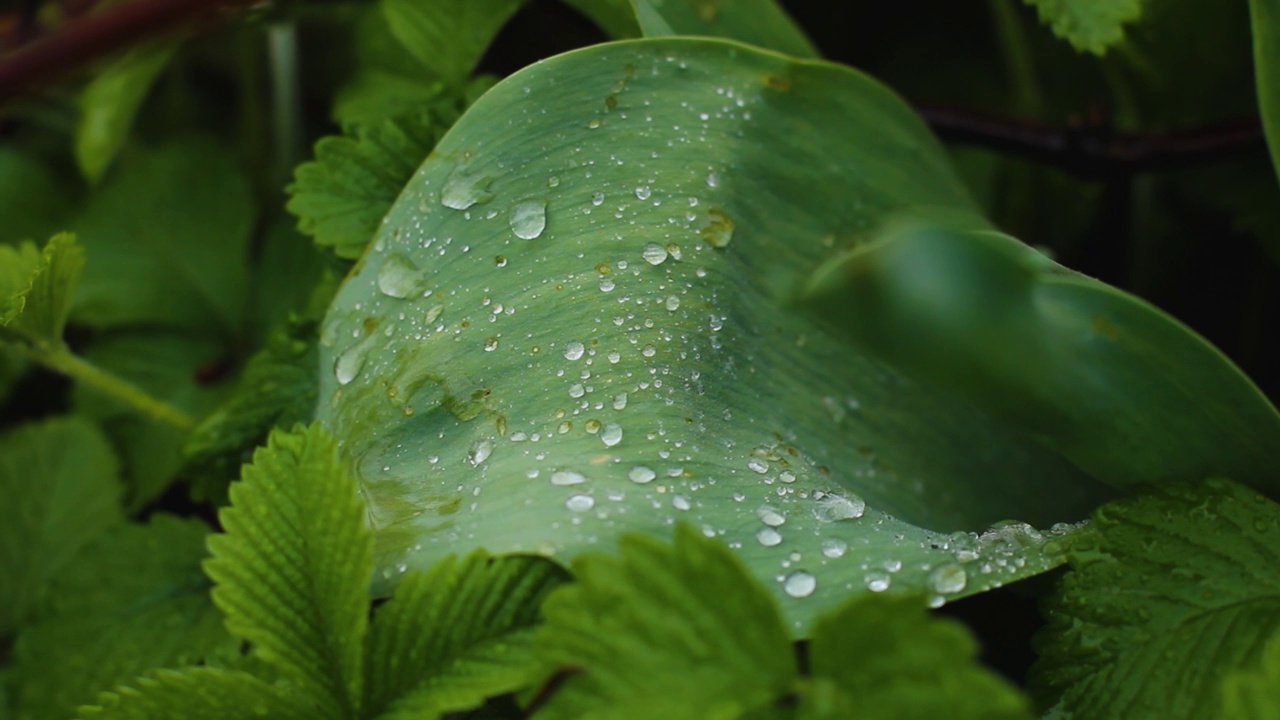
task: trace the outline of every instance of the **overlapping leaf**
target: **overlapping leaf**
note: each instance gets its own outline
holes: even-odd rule
[[[803,32],[775,0],[742,0],[726,3],[713,0],[633,0],[638,22],[645,37],[658,37],[675,35],[713,36],[732,39],[782,52],[800,58],[817,58],[820,54]]]
[[[0,340],[7,340],[60,346],[70,304],[84,267],[84,252],[76,243],[74,237],[66,233],[53,236],[40,251],[29,241],[16,246],[0,245]]]
[[[231,488],[231,505],[219,514],[226,533],[208,541],[213,555],[204,568],[217,585],[213,599],[226,615],[228,630],[252,643],[254,654],[314,702],[317,717],[348,718],[359,713],[363,680],[361,644],[366,625],[372,537],[364,523],[364,508],[336,450],[335,442],[316,427],[292,432],[276,431],[245,469],[242,481]]]
[[[260,717],[275,720],[311,720],[317,716],[299,698],[246,672],[216,667],[195,667],[177,671],[163,671],[139,679],[100,697],[97,705],[81,708],[77,717],[84,720],[223,720],[242,717]]]
[[[80,116],[75,135],[75,153],[77,162],[84,176],[95,183],[100,179],[126,140],[136,115],[156,79],[166,67],[178,46],[172,39],[134,47],[99,70],[81,92],[79,99]]]
[[[202,522],[157,515],[145,525],[123,525],[86,549],[55,578],[45,613],[20,634],[13,650],[17,717],[35,719],[71,716],[77,706],[93,702],[97,695],[148,671],[200,663],[218,653],[234,654],[239,644],[223,628],[220,614],[209,599],[209,585],[200,568],[208,528]]]
[[[451,85],[461,85],[505,22],[524,4],[525,0],[437,0],[428,4],[411,0],[379,0],[391,31],[412,54],[436,77]]]
[[[1280,634],[1275,634],[1262,653],[1258,667],[1237,670],[1226,676],[1222,690],[1222,705],[1220,717],[1224,720],[1263,720],[1280,717]]]
[[[1234,671],[1258,665],[1268,640],[1280,632],[1280,578],[1274,573],[1280,554],[1280,506],[1236,483],[1213,479],[1197,485],[1173,485],[1132,500],[1116,501],[1095,513],[1093,547],[1082,547],[1072,555],[1073,571],[1065,576],[1047,612],[1050,625],[1037,640],[1042,658],[1033,669],[1033,685],[1056,710],[1079,720],[1095,718],[1220,718],[1220,687]]]
[[[1276,0],[1250,0],[1255,73],[1256,78],[1258,102],[1273,164],[1280,176],[1280,3]]]
[[[1023,0],[1028,4],[1035,6],[1042,21],[1051,28],[1055,34],[1071,43],[1076,49],[1102,55],[1111,46],[1122,40],[1124,36],[1124,25],[1137,19],[1141,16],[1143,0]]]
[[[92,425],[80,419],[61,419],[21,426],[0,436],[0,527],[0,636],[7,636],[35,610],[56,576],[90,543],[122,519],[119,505],[121,490],[116,461],[107,442]]]

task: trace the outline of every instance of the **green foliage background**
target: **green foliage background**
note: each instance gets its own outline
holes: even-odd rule
[[[35,88],[0,109],[0,718],[795,718],[1280,718],[1280,559],[1279,388],[1280,1],[992,0],[977,5],[920,0],[876,8],[795,0],[524,0],[295,2],[264,5],[205,29],[140,37],[67,79]],[[59,33],[68,4],[5,11],[39,33]]]

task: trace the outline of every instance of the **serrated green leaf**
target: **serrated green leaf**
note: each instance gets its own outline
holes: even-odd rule
[[[48,606],[37,622],[20,632],[13,653],[18,718],[34,720],[71,716],[77,706],[92,702],[99,694],[149,671],[198,663],[217,653],[234,653],[239,643],[227,633],[209,595],[210,584],[200,571],[208,528],[202,522],[158,514],[146,525],[127,525],[107,534],[76,557],[52,584]]]
[[[1046,611],[1049,625],[1036,640],[1041,658],[1032,670],[1032,686],[1041,698],[1077,720],[1096,718],[1218,718],[1222,680],[1235,669],[1257,665],[1267,640],[1280,631],[1280,578],[1275,571],[1280,554],[1280,506],[1251,490],[1228,480],[1210,480],[1194,485],[1170,485],[1138,498],[1110,503],[1095,513],[1092,545],[1078,544],[1071,561],[1073,570],[1063,578]]]
[[[84,349],[84,358],[95,366],[131,383],[151,396],[195,417],[201,417],[215,409],[230,389],[229,384],[201,381],[201,374],[228,362],[227,351],[220,338],[156,329],[127,329],[102,334]],[[73,391],[72,400],[76,411],[98,422],[118,450],[128,488],[126,507],[136,509],[163,493],[182,465],[181,449],[189,431],[140,414],[132,407],[91,387],[79,384]]]
[[[612,39],[623,39],[641,37],[641,32],[632,6],[628,0],[565,0],[565,4],[569,5],[590,19],[603,30]]]
[[[719,37],[736,40],[787,54],[799,58],[818,58],[820,54],[802,30],[775,0],[738,0],[734,2],[723,2],[716,0],[631,0],[640,26],[645,37],[658,37],[674,35],[691,35]]]
[[[79,282],[85,263],[84,251],[69,233],[54,235],[40,251],[31,243],[25,242],[16,247],[0,244],[0,340],[11,339],[32,343],[60,345],[72,297]]]
[[[367,622],[368,582],[371,571],[372,535],[365,525],[365,510],[344,461],[339,458],[335,441],[316,425],[306,429],[274,432],[230,491],[231,505],[218,514],[226,533],[208,539],[213,557],[205,563],[206,572],[215,581],[214,602],[226,613],[228,630],[252,644],[254,654],[315,701],[317,717],[354,718],[361,708],[361,645]]]
[[[1274,634],[1262,653],[1259,665],[1252,668],[1236,670],[1226,676],[1222,690],[1221,720],[1273,720],[1280,716],[1280,634]]]
[[[907,223],[887,229],[879,240],[836,257],[816,272],[807,293],[810,306],[866,349],[911,378],[959,397],[1039,439],[1097,478],[1119,488],[1223,474],[1280,495],[1280,478],[1274,473],[1274,450],[1280,443],[1280,413],[1228,358],[1181,323],[1132,295],[1071,272],[1008,236],[985,232],[960,232],[938,225]]]
[[[122,519],[119,503],[121,492],[116,461],[107,442],[93,426],[82,419],[72,418],[25,424],[0,436],[0,559],[0,637],[7,636],[36,609],[53,579],[91,542]]]
[[[381,568],[426,568],[443,556],[482,547],[494,553],[537,551],[563,558],[608,548],[626,531],[665,537],[676,519],[722,536],[781,602],[793,633],[805,634],[812,618],[857,593],[879,589],[926,594],[937,601],[982,591],[1054,567],[1066,528],[1043,534],[1024,525],[989,528],[1010,517],[1043,526],[1079,519],[1113,492],[1022,432],[885,366],[794,305],[809,275],[830,255],[868,240],[893,212],[948,212],[985,227],[935,139],[902,99],[864,75],[827,62],[798,61],[737,43],[711,39],[665,38],[604,44],[541,61],[494,86],[457,122],[406,186],[355,272],[342,285],[322,327],[318,419],[344,440],[369,501]],[[812,594],[793,597],[777,577],[784,561],[816,576]],[[375,593],[384,594],[398,575],[375,573]]]
[[[416,0],[379,0],[392,34],[435,76],[451,86],[462,84],[498,32],[511,16],[524,4],[525,0],[437,0],[427,3]]]
[[[75,156],[81,171],[90,182],[98,182],[124,143],[137,113],[155,80],[168,63],[178,46],[175,40],[166,40],[133,48],[100,69],[83,89],[79,97],[80,118],[75,131]]]
[[[808,650],[809,662],[815,684],[830,686],[813,688],[801,696],[800,717],[858,718],[862,720],[911,718],[986,719],[1031,717],[1029,704],[1017,689],[976,662],[978,645],[964,626],[948,619],[931,619],[917,599],[874,596],[859,597],[816,623]]]
[[[547,593],[567,579],[567,572],[543,558],[513,556],[496,559],[479,550],[464,559],[446,558],[424,573],[411,573],[399,585],[391,601],[380,607],[370,629],[366,645],[367,670],[365,712],[386,720],[435,719],[445,713],[477,708],[487,697],[515,690],[529,681],[535,668],[527,632],[538,619],[541,602]]]
[[[215,667],[195,667],[177,671],[161,671],[151,676],[140,678],[98,698],[96,706],[82,707],[77,716],[80,720],[228,720],[232,718],[269,718],[273,720],[311,720],[317,716],[307,705],[308,700],[289,694],[278,686],[271,685],[245,672]]]
[[[315,146],[316,160],[302,164],[295,171],[295,181],[288,189],[291,196],[285,208],[297,217],[299,231],[314,236],[317,245],[331,247],[339,257],[350,259],[359,258],[399,193],[452,121],[435,111],[427,111],[412,116],[386,120],[373,126],[357,128],[355,137],[333,136],[322,138]]]
[[[545,624],[536,634],[535,649],[549,679],[560,673],[564,677],[535,716],[541,719],[591,717],[664,718],[739,717],[766,707],[791,690],[798,673],[791,643],[776,604],[727,547],[683,524],[676,527],[674,545],[641,534],[622,537],[619,556],[585,555],[574,560],[573,569],[577,582],[554,592],[544,604]]]
[[[1103,55],[1109,47],[1121,41],[1124,36],[1124,25],[1138,19],[1142,12],[1143,0],[1024,0],[1027,4],[1035,6],[1042,22],[1050,27],[1057,36],[1068,41],[1078,50]]]
[[[1280,176],[1280,0],[1250,0],[1251,22],[1253,37],[1254,67],[1256,80],[1258,103],[1274,169]]]
[[[253,207],[249,184],[231,154],[207,139],[187,139],[133,152],[91,198],[73,223],[88,260],[72,314],[76,321],[99,328],[145,325],[203,331],[216,338],[233,339],[241,334],[248,277],[248,244],[253,228]]]

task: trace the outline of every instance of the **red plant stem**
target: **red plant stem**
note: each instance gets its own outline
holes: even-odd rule
[[[0,105],[33,88],[52,81],[101,57],[182,27],[216,21],[220,14],[255,4],[258,0],[135,0],[101,12],[73,19],[46,37],[35,41],[0,58]]]

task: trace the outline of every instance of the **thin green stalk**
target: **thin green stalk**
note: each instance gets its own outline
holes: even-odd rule
[[[185,431],[194,428],[196,419],[184,412],[150,395],[130,382],[107,372],[69,351],[65,346],[31,345],[13,346],[26,358],[63,374],[83,384],[124,403],[147,417]]]
[[[275,143],[275,181],[279,187],[288,182],[293,168],[300,160],[303,154],[302,143],[301,94],[298,63],[298,46],[296,25],[291,21],[269,26],[267,33],[269,66],[271,81],[273,134]]]
[[[990,0],[991,13],[1013,93],[1014,109],[1021,116],[1041,119],[1044,109],[1044,99],[1037,81],[1033,56],[1024,30],[1012,0]]]

